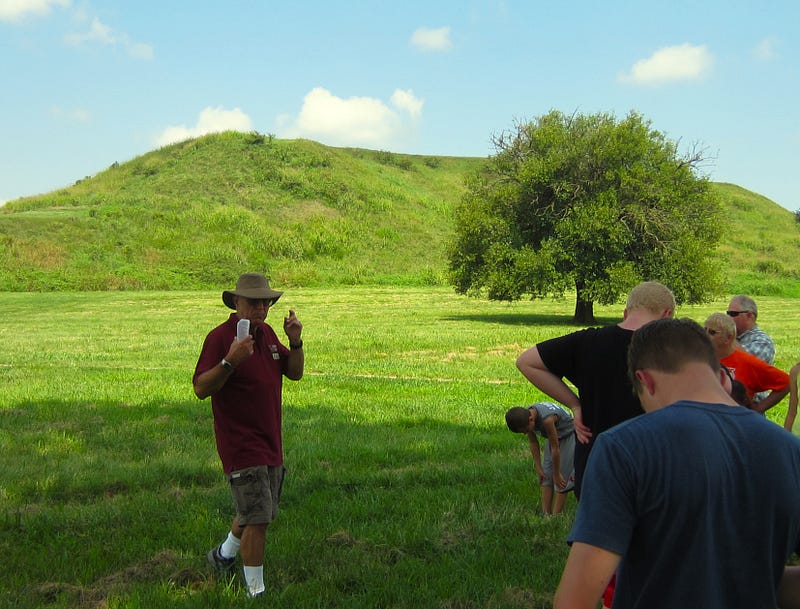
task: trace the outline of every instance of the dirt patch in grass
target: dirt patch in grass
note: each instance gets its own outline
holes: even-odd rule
[[[41,584],[35,591],[42,602],[49,604],[67,602],[69,606],[85,609],[103,609],[108,606],[108,597],[114,593],[123,593],[134,584],[152,582],[169,582],[176,586],[196,589],[209,583],[209,576],[200,569],[186,568],[184,562],[175,551],[166,550],[145,561],[128,567],[98,580],[92,586],[78,586],[66,583],[52,582]]]

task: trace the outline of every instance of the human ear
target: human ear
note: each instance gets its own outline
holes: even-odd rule
[[[655,384],[652,375],[647,370],[641,369],[643,370],[636,370],[634,374],[639,384],[639,394],[645,392],[649,395],[654,395],[655,391]]]

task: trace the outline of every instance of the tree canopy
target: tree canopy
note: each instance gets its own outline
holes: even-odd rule
[[[713,255],[721,234],[721,209],[712,192],[709,180],[698,172],[706,158],[695,148],[681,156],[677,143],[669,140],[638,113],[632,112],[620,121],[610,114],[566,115],[555,110],[530,122],[517,123],[513,130],[492,138],[496,152],[482,169],[468,177],[467,191],[455,210],[455,237],[449,252],[449,264],[457,292],[488,295],[489,299],[508,300],[562,295],[572,288],[576,294],[575,321],[593,322],[593,303],[611,304],[641,280],[661,281],[672,289],[678,302],[702,302],[719,290],[719,276]]]

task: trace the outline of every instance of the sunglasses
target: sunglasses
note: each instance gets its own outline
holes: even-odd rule
[[[732,384],[735,381],[734,376],[732,372],[727,366],[721,365],[722,370],[723,370],[728,377]]]
[[[741,311],[730,310],[726,311],[726,314],[731,317],[736,317],[741,314],[745,314],[751,312],[749,311]]]
[[[271,307],[275,302],[276,299],[259,299],[245,298],[245,299],[251,307],[257,307],[263,304],[264,307],[267,308]]]

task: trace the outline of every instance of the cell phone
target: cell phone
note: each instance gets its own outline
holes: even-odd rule
[[[240,341],[247,337],[249,335],[250,323],[250,319],[240,319],[237,324],[237,340]]]

